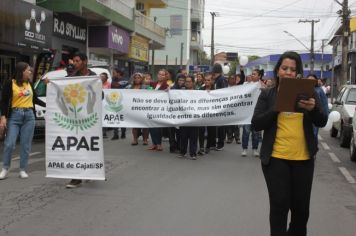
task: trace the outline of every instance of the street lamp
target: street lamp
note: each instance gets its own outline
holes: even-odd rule
[[[215,65],[214,64],[214,31],[215,23],[214,21],[215,17],[219,17],[221,15],[217,12],[210,12],[210,13],[212,17],[212,24],[211,41],[211,66]]]
[[[283,32],[292,37],[296,40],[302,45],[303,45],[309,52],[310,50],[305,44],[292,34],[289,32],[285,30]]]
[[[295,36],[289,32],[285,30],[283,32],[290,36],[296,40],[305,48],[310,52],[311,56],[310,71],[310,73],[314,73],[314,50],[313,50],[310,48],[309,48],[301,41]]]

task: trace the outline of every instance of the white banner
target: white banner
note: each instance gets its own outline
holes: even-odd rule
[[[103,152],[102,127],[101,121],[102,109],[102,83],[98,76],[93,77],[75,77],[52,80],[47,87],[46,112],[46,169],[47,177],[60,178],[82,179],[105,180],[105,172]]]
[[[146,127],[161,127],[184,126],[218,126],[227,125],[250,124],[254,109],[260,92],[258,83],[247,84],[223,89],[209,91],[197,90],[176,90],[162,91],[126,89],[104,89],[103,114],[102,118],[104,127],[133,127],[137,128]]]

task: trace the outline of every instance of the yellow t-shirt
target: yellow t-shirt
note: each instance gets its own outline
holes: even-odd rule
[[[12,80],[12,94],[13,92],[12,101],[12,108],[32,108],[33,106],[33,96],[31,87],[29,83],[28,82],[24,82],[22,86],[19,86],[17,85],[15,80]]]
[[[277,131],[275,141],[273,148],[272,156],[276,158],[284,159],[289,160],[309,160],[309,154],[306,143],[303,126],[303,113],[294,113],[282,112],[278,114]]]

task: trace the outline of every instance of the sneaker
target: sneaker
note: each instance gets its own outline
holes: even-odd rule
[[[241,144],[241,143],[240,139],[237,139],[236,142],[236,144]]]
[[[231,144],[232,143],[232,139],[228,139],[227,142],[227,144]]]
[[[189,156],[192,157],[189,159],[193,160],[197,160],[197,156],[194,154]]]
[[[178,158],[184,159],[182,158],[186,158],[186,154],[180,154],[179,153]]]
[[[115,140],[119,139],[119,136],[118,135],[114,135],[111,139],[111,140]]]
[[[8,170],[3,168],[0,174],[0,180],[2,180],[6,178],[8,174]]]
[[[254,153],[253,151],[255,157],[259,157],[260,155],[257,149],[254,149]]]
[[[219,151],[223,150],[224,147],[222,146],[218,146],[214,149],[217,151]]]
[[[25,179],[29,177],[29,175],[23,170],[22,169],[19,173],[19,177],[22,179]]]
[[[247,153],[246,149],[243,149],[242,154],[241,152],[241,156],[245,157],[246,155],[247,157]]]
[[[82,182],[82,180],[76,179],[72,179],[66,186],[66,188],[76,188],[80,186]]]
[[[125,139],[126,138],[126,134],[124,133],[122,134],[121,135],[121,139]]]
[[[200,156],[204,155],[204,151],[205,150],[201,149],[196,153]]]
[[[208,154],[210,152],[210,148],[206,148],[205,150],[205,154]]]

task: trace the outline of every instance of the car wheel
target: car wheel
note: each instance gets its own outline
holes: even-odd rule
[[[345,128],[341,127],[340,134],[340,146],[342,147],[349,148],[350,142],[350,137],[346,136],[345,131],[344,133],[344,129]]]
[[[353,135],[352,136],[350,143],[350,160],[354,162],[356,162],[356,149],[354,141],[355,142]]]
[[[338,131],[337,129],[332,126],[331,130],[330,131],[330,136],[333,137],[337,137]]]

